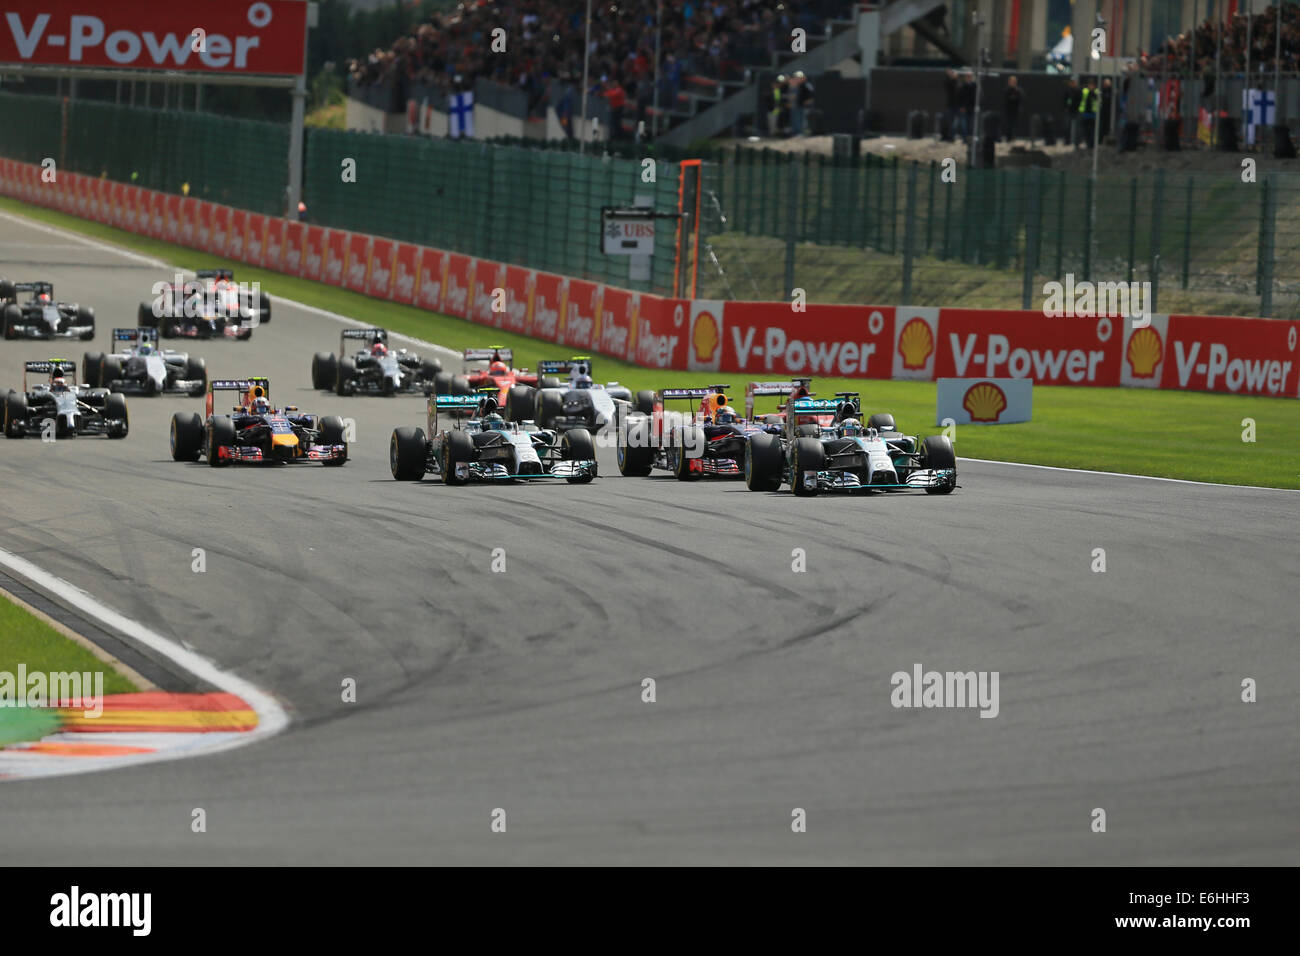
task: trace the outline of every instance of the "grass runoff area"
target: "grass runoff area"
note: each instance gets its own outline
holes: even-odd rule
[[[958,456],[1223,483],[1300,489],[1300,400],[1139,389],[1036,386],[1032,423],[996,426],[957,426],[955,438]],[[516,364],[535,368],[540,359],[569,357],[566,350],[540,340],[484,328],[469,321],[383,301],[324,284],[217,259],[204,252],[143,237],[112,227],[0,197],[0,209],[106,241],[187,269],[230,266],[241,281],[257,281],[274,297],[288,298],[456,349],[497,345],[513,347]],[[845,389],[861,392],[864,413],[891,411],[904,431],[922,435],[934,433],[936,386],[932,383],[820,378],[814,381],[814,390],[824,397]],[[728,382],[740,404],[747,376],[651,370],[606,357],[594,359],[597,381],[617,380],[635,390]],[[337,347],[337,330],[323,326],[318,336],[305,336],[301,344],[304,379],[312,352]],[[1255,442],[1243,441],[1244,418],[1255,422]],[[754,374],[754,378],[775,379],[777,375]]]
[[[30,612],[0,594],[0,672],[6,672],[16,682],[19,665],[24,665],[27,674],[102,672],[104,694],[127,693],[137,690],[134,684],[81,645],[73,641]],[[19,741],[35,740],[55,731],[59,725],[58,713],[52,709],[10,705],[12,701],[0,702],[0,747]]]

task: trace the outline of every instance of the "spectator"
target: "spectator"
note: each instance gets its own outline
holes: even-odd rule
[[[977,89],[972,70],[965,70],[962,76],[958,92],[957,128],[964,142],[969,142],[969,138],[976,105]]]
[[[1077,145],[1078,139],[1078,118],[1081,93],[1077,78],[1071,77],[1067,84],[1064,100],[1065,114],[1065,128],[1069,130],[1070,142]]]
[[[1008,79],[1004,94],[1005,136],[1007,143],[1015,140],[1019,114],[1022,101],[1023,93],[1018,84],[1018,78],[1012,74]]]
[[[946,102],[942,132],[944,141],[951,141],[955,133],[955,124],[958,111],[958,104],[960,81],[956,70],[950,68],[945,71],[944,85]]]
[[[617,78],[611,78],[605,86],[603,93],[609,107],[609,139],[614,140],[621,140],[625,134],[623,126],[623,114],[627,99],[626,93]]]
[[[811,134],[811,118],[815,100],[815,87],[802,71],[796,71],[794,78],[794,82],[792,110],[798,111],[798,124],[792,123],[792,131],[794,136],[806,136]],[[793,128],[797,124],[797,129]]]
[[[1111,79],[1107,77],[1102,80],[1100,96],[1100,138],[1104,141],[1108,138],[1111,132],[1111,119],[1113,108],[1113,88]]]
[[[1080,127],[1080,136],[1088,149],[1094,148],[1094,125],[1097,120],[1097,110],[1099,94],[1094,88],[1092,80],[1086,80],[1081,91],[1079,107]]]

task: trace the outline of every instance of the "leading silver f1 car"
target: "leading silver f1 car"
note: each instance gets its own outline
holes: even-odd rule
[[[41,281],[14,283],[0,278],[0,320],[3,324],[4,339],[43,339],[64,338],[93,339],[95,332],[94,309],[74,303],[58,302],[53,299],[54,287],[50,281]],[[28,299],[20,300],[19,293],[30,293]]]
[[[76,384],[76,363],[70,360],[42,360],[25,362],[23,390],[8,390],[4,396],[4,432],[7,438],[22,438],[32,434],[55,439],[84,435],[105,435],[110,438],[125,438],[128,432],[129,420],[125,397],[120,393]],[[49,375],[49,383],[28,384],[27,375]]]
[[[82,380],[88,385],[133,394],[152,396],[164,393],[183,394],[193,397],[202,397],[206,389],[207,375],[205,359],[187,353],[158,347],[158,328],[139,327],[113,329],[113,340],[119,347],[117,351],[107,355],[96,352],[84,352]]]

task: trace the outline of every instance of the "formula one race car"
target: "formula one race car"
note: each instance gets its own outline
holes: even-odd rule
[[[753,491],[777,491],[784,482],[799,496],[812,496],[824,491],[884,491],[924,489],[928,494],[948,495],[957,485],[956,457],[951,442],[946,436],[930,436],[921,440],[898,432],[891,414],[872,415],[867,426],[862,426],[859,393],[841,392],[834,399],[796,398],[787,409],[785,425],[780,434],[750,434],[744,460],[747,487]],[[826,416],[831,414],[833,425],[818,424]]]
[[[107,389],[78,385],[75,380],[76,364],[69,360],[26,361],[22,391],[8,390],[4,396],[4,432],[7,438],[20,438],[31,435],[53,438],[65,438],[80,435],[105,435],[111,438],[124,438],[128,433],[129,419],[125,396]],[[41,382],[28,385],[27,374],[50,375],[48,384]],[[74,377],[70,384],[67,376]]]
[[[327,466],[342,466],[348,459],[345,424],[340,417],[301,414],[295,405],[276,410],[269,401],[269,380],[263,376],[237,380],[214,380],[209,385],[206,407],[206,422],[196,413],[176,413],[172,418],[170,434],[171,454],[175,461],[195,461],[206,455],[210,466],[216,467],[232,463],[289,463],[318,462]],[[237,391],[242,393],[241,404],[234,407],[231,415],[214,413],[214,399],[217,391]]]
[[[421,428],[401,427],[394,430],[390,444],[390,467],[395,480],[420,480],[428,471],[440,476],[445,484],[457,485],[472,481],[502,481],[562,478],[573,484],[587,484],[598,474],[593,439],[585,429],[575,428],[562,434],[533,425],[506,421],[499,412],[496,398],[487,390],[482,396],[431,395],[428,400],[427,424],[429,437]],[[440,427],[439,415],[450,419],[450,427]],[[473,409],[468,420],[463,417],[465,408]]]
[[[435,378],[434,394],[475,395],[486,389],[493,389],[496,393],[497,404],[511,420],[519,422],[533,418],[535,407],[532,390],[541,387],[559,388],[563,383],[557,378],[549,377],[544,379],[537,373],[513,367],[513,353],[511,349],[502,347],[472,348],[464,350],[464,374],[458,377],[444,372]],[[527,392],[515,390],[521,386],[530,386]]]
[[[400,392],[421,392],[427,394],[433,390],[436,376],[441,370],[441,363],[435,359],[422,359],[419,355],[404,348],[395,350],[388,347],[388,332],[382,328],[346,329],[341,332],[339,354],[316,352],[312,362],[312,388],[333,390],[342,397],[359,392],[388,395]],[[348,355],[349,343],[360,348]]]
[[[568,381],[559,388],[543,387],[535,390],[525,385],[515,386],[508,395],[508,410],[512,418],[526,408],[530,396],[535,403],[533,412],[527,416],[541,427],[562,430],[574,427],[583,427],[593,431],[616,423],[618,405],[650,415],[654,410],[654,392],[641,390],[634,398],[631,390],[614,382],[600,384],[593,382],[591,359],[584,356],[566,360],[540,362],[538,372],[543,381],[556,377],[567,377]]]
[[[5,339],[41,339],[66,338],[93,339],[95,332],[93,308],[72,303],[56,302],[53,298],[53,283],[46,281],[14,283],[0,278],[0,319],[3,323],[3,335]],[[26,300],[18,301],[21,293],[30,293]]]
[[[138,325],[159,328],[163,337],[220,338],[249,339],[256,325],[270,321],[270,298],[255,284],[247,289],[235,284],[232,270],[198,270],[195,280],[161,283],[155,286],[157,293],[153,301],[139,304]]]
[[[172,350],[158,348],[158,328],[115,328],[112,341],[119,346],[118,351],[107,355],[96,352],[84,352],[82,380],[88,385],[94,387],[102,386],[114,391],[151,396],[163,393],[178,393],[201,398],[207,386],[206,364],[203,358]]]
[[[655,468],[669,471],[682,480],[691,480],[706,475],[732,477],[741,477],[745,444],[748,436],[756,432],[779,433],[779,424],[742,420],[728,403],[727,384],[701,388],[667,388],[657,392],[653,413],[629,412],[617,431],[617,455],[620,473],[625,476],[646,476]],[[676,400],[699,401],[698,409],[694,414],[665,411],[663,403]]]

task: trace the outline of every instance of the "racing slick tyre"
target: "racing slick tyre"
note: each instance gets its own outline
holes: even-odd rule
[[[99,375],[103,354],[99,352],[87,352],[83,354],[82,377],[83,384],[92,387],[99,387]]]
[[[424,381],[432,381],[438,373],[442,371],[441,361],[434,359],[425,359],[420,362],[419,373],[420,379]]]
[[[22,321],[22,313],[20,308],[14,304],[9,304],[4,307],[3,314],[3,335],[6,340],[14,339],[18,337],[18,327]]]
[[[0,302],[7,302],[16,298],[16,292],[15,285],[11,280],[0,278]]]
[[[528,386],[514,386],[507,392],[506,407],[506,419],[515,422],[522,422],[532,418],[535,406],[534,389]]]
[[[390,468],[394,479],[400,481],[417,481],[423,478],[427,465],[427,442],[422,428],[400,427],[393,431],[389,448]]]
[[[24,437],[23,425],[27,417],[27,405],[25,393],[15,390],[9,390],[5,398],[4,425],[5,437],[10,438],[20,438]]]
[[[592,461],[596,459],[594,444],[591,434],[584,428],[575,428],[565,432],[561,438],[561,446],[562,456],[565,460]],[[571,484],[583,484],[590,483],[595,476],[589,473],[584,475],[567,477],[566,481]]]
[[[199,381],[198,385],[192,386],[188,393],[189,397],[202,397],[206,391],[207,385],[206,363],[204,357],[188,356],[186,364],[186,378],[191,381]]]
[[[126,399],[123,394],[114,392],[107,395],[104,405],[103,415],[107,419],[121,419],[121,425],[110,427],[107,433],[108,437],[114,439],[126,438],[129,430],[129,417]]]
[[[213,416],[207,430],[205,454],[211,467],[219,467],[229,463],[219,457],[218,450],[221,446],[234,444],[236,440],[236,430],[233,420],[228,416]]]
[[[334,386],[337,396],[348,396],[353,394],[355,390],[353,380],[356,375],[356,365],[354,359],[342,355],[337,362]]]
[[[140,303],[138,310],[137,322],[140,327],[157,328],[159,323],[157,318],[150,303]]]
[[[95,334],[94,329],[94,322],[95,318],[93,308],[86,306],[78,306],[76,312],[77,319],[76,320],[78,325],[89,326],[89,330],[81,333],[80,338],[84,341],[92,340]]]
[[[172,418],[170,429],[170,442],[171,454],[174,461],[198,461],[202,450],[204,435],[203,420],[198,413],[175,413]]]
[[[653,459],[653,450],[650,444],[650,419],[642,417],[626,418],[624,427],[620,428],[617,441],[617,461],[620,474],[626,477],[642,477],[650,475]]]
[[[775,436],[766,434],[750,435],[746,445],[745,462],[745,480],[747,488],[751,491],[778,491],[783,479],[784,459],[779,441]]]
[[[955,476],[956,466],[955,451],[949,438],[940,435],[923,438],[920,459],[920,467],[926,469],[951,469],[954,473],[953,482],[945,486],[926,488],[926,494],[950,495],[956,484]]]
[[[700,477],[700,472],[691,469],[690,464],[691,459],[698,459],[702,456],[706,441],[703,429],[687,425],[673,431],[672,438],[672,457],[673,473],[680,481],[694,480]],[[698,449],[694,455],[690,454],[689,448]]]
[[[798,496],[816,496],[819,491],[816,474],[825,467],[825,451],[820,441],[812,438],[797,438],[792,446],[790,463],[792,490]],[[810,487],[805,480],[805,473],[813,473],[813,479]]]
[[[637,392],[634,405],[635,410],[643,413],[647,415],[652,415],[654,411],[655,397],[654,391],[650,390],[642,390]]]
[[[317,390],[329,390],[334,387],[336,380],[335,355],[329,352],[317,352],[312,359],[311,374],[312,387]]]
[[[451,395],[474,395],[474,388],[470,383],[468,378],[464,376],[455,376],[451,378],[449,387]]]
[[[818,438],[821,433],[820,426],[816,424],[804,424],[795,426],[795,437]]]
[[[542,376],[539,380],[539,388],[545,389],[560,388],[564,387],[562,380],[554,376]]]
[[[258,304],[259,316],[259,322],[265,324],[271,320],[271,301],[269,295],[261,291]]]
[[[466,484],[467,478],[456,475],[456,468],[458,464],[471,462],[475,459],[476,451],[471,437],[468,432],[457,430],[445,432],[442,441],[442,477],[444,484],[451,485]]]
[[[319,431],[321,443],[331,445],[346,445],[346,427],[342,418],[338,416],[322,416],[319,421]],[[347,452],[340,458],[322,462],[325,467],[339,467],[347,462]]]
[[[547,391],[538,391],[536,399],[535,421],[539,427],[548,429],[555,427],[554,423],[564,412],[562,395]]]
[[[433,379],[433,395],[443,395],[450,394],[451,382],[452,376],[448,373],[436,373]]]
[[[870,416],[867,423],[867,427],[873,427],[882,432],[889,431],[895,431],[896,427],[894,416],[888,413],[877,413]]]
[[[123,364],[121,359],[105,354],[101,359],[98,372],[97,385],[102,387],[122,378]]]

